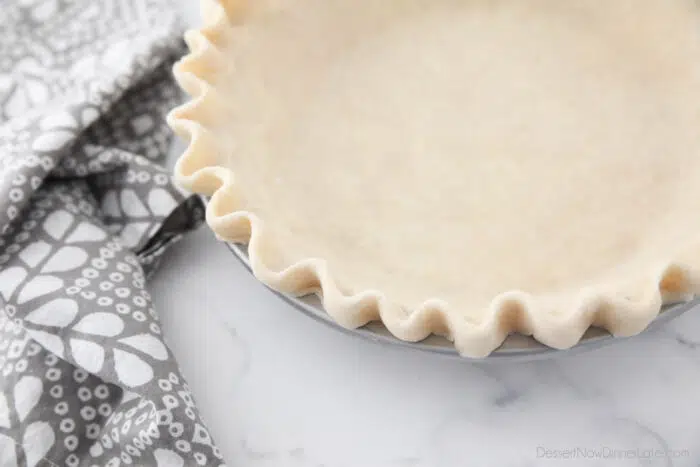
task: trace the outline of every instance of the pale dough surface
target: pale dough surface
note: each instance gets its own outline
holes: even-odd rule
[[[245,26],[230,30],[224,51],[232,67],[214,83],[229,109],[218,131],[243,198],[243,208],[261,218],[278,250],[265,260],[275,269],[305,258],[323,258],[346,292],[376,290],[410,309],[437,297],[470,320],[479,321],[493,298],[512,289],[540,296],[555,296],[645,273],[700,237],[700,21],[691,0],[381,0],[300,0],[274,3],[276,9],[262,7]]]

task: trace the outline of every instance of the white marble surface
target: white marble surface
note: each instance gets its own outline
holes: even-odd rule
[[[167,337],[197,398],[198,404],[230,466],[245,467],[401,467],[648,466],[697,467],[700,463],[700,309],[692,311],[662,329],[594,352],[548,361],[513,364],[476,364],[375,345],[334,331],[302,315],[257,283],[208,229],[201,229],[170,250],[151,286]],[[190,24],[196,24],[196,0],[181,1]],[[673,451],[674,456],[661,455],[663,450]]]

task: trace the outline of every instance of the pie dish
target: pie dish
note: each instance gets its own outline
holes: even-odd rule
[[[635,335],[647,327],[665,304],[691,300],[700,290],[700,113],[700,13],[692,0],[603,1],[597,0],[299,0],[207,1],[202,3],[205,26],[186,35],[191,52],[175,66],[175,76],[193,99],[169,114],[170,126],[190,143],[174,169],[177,179],[188,189],[211,197],[206,216],[213,231],[224,241],[247,243],[252,271],[264,283],[281,292],[298,295],[318,293],[328,314],[342,326],[356,328],[378,319],[397,338],[415,343],[434,333],[448,337],[463,356],[486,357],[512,332],[530,335],[547,346],[562,349],[575,345],[590,326],[602,327],[617,336]]]

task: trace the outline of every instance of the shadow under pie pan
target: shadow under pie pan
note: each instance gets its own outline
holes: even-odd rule
[[[348,329],[339,325],[326,313],[319,298],[314,294],[296,297],[267,288],[304,314],[339,331],[384,345],[410,349],[432,354],[472,361],[472,359],[459,355],[452,343],[443,337],[433,335],[419,342],[407,342],[394,337],[381,322],[373,322],[357,329]],[[518,334],[510,334],[501,346],[485,358],[477,361],[497,362],[547,359],[596,349],[609,344],[623,341],[630,338],[616,338],[602,328],[591,327],[586,332],[578,344],[569,349],[561,350],[549,347],[539,342],[532,337]],[[657,317],[644,332],[660,327],[700,304],[700,297],[689,302],[669,305],[663,308]],[[247,269],[251,271],[246,245],[227,243],[228,247]]]

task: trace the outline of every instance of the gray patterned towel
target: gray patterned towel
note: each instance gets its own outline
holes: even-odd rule
[[[221,456],[199,416],[190,391],[162,337],[159,322],[144,283],[165,248],[202,221],[201,200],[187,197],[173,186],[167,172],[154,163],[167,152],[170,136],[163,115],[178,102],[179,94],[170,77],[171,63],[182,52],[181,35],[172,5],[166,0],[0,0],[0,390],[0,466],[103,466],[134,465],[159,466],[222,465]]]

